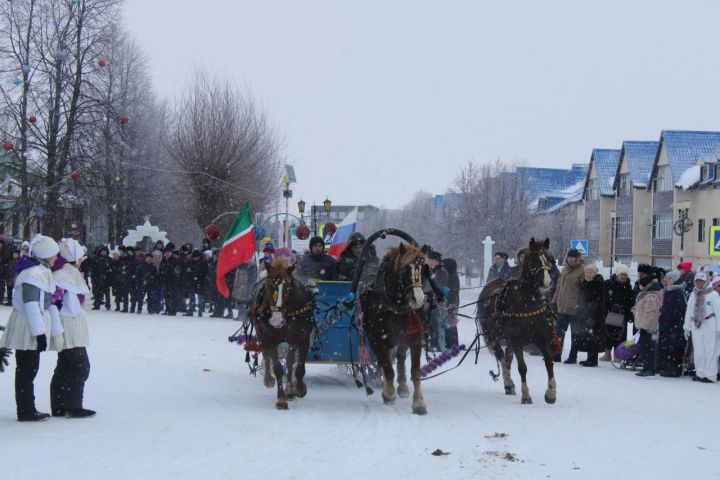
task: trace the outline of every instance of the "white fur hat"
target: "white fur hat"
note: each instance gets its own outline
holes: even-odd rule
[[[40,259],[46,259],[57,255],[59,251],[59,245],[52,238],[38,234],[29,242],[29,251],[30,255]]]
[[[628,275],[629,273],[629,269],[626,265],[622,264],[618,264],[616,268],[616,274],[618,275],[623,274]]]
[[[67,238],[61,240],[59,248],[59,252],[61,256],[67,260],[72,263],[76,263],[84,256],[85,252],[82,246],[79,242],[71,238]]]

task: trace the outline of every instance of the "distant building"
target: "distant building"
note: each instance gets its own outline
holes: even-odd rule
[[[615,175],[620,158],[621,150],[607,149],[593,149],[585,183],[583,196],[584,208],[585,237],[588,241],[588,260],[593,261],[599,260],[608,265],[611,259],[612,214],[615,208],[615,196],[613,188]]]

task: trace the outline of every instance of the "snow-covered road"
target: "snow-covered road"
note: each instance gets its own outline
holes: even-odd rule
[[[535,405],[521,405],[519,397],[504,396],[501,383],[494,383],[487,373],[496,363],[484,350],[477,366],[469,359],[458,370],[423,384],[430,415],[412,416],[409,399],[399,399],[393,406],[383,406],[379,392],[367,398],[337,366],[311,365],[308,370],[308,397],[291,403],[289,412],[274,409],[274,391],[263,388],[261,379],[248,376],[242,349],[226,340],[238,326],[237,322],[221,319],[154,316],[91,312],[91,375],[86,390],[86,407],[98,410],[96,418],[83,420],[56,418],[35,425],[16,422],[13,392],[13,366],[0,377],[0,469],[10,476],[63,479],[212,479],[229,478],[320,479],[369,478],[414,479],[529,478],[589,479],[630,478],[720,478],[720,385],[698,384],[687,379],[641,378],[605,363],[598,368],[561,365],[557,366],[558,402],[553,406],[543,403],[546,375],[540,357],[529,357],[529,381]],[[45,352],[35,384],[38,410],[49,411],[48,386],[57,355]],[[470,320],[461,325],[461,340],[469,342],[475,330]],[[1,307],[0,325],[6,322],[10,309]],[[431,455],[438,448],[450,454],[442,456]],[[472,300],[471,290],[462,299]]]

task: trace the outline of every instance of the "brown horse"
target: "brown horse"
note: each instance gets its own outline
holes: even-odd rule
[[[288,399],[305,397],[308,388],[304,382],[306,356],[308,351],[311,333],[314,327],[314,319],[313,315],[314,305],[312,296],[299,280],[295,279],[292,274],[294,267],[284,257],[278,257],[271,263],[265,261],[264,265],[268,276],[255,286],[251,302],[251,316],[262,346],[263,360],[265,370],[264,385],[271,389],[277,381],[277,391],[276,408],[283,410],[288,409]],[[278,348],[283,342],[288,344],[285,369],[282,364]],[[287,379],[284,386],[283,377],[284,373]]]
[[[495,356],[500,365],[507,395],[515,395],[515,386],[511,377],[510,370],[514,354],[518,360],[518,368],[521,378],[522,404],[532,404],[526,380],[527,368],[522,349],[526,344],[534,343],[542,353],[548,376],[548,385],[545,395],[545,401],[552,405],[556,400],[556,385],[553,368],[554,325],[552,313],[541,291],[550,287],[548,254],[549,240],[536,243],[533,237],[521,265],[521,279],[505,282],[500,280],[494,281],[484,287],[478,300],[477,321],[480,325],[488,348]]]
[[[402,242],[399,246],[391,248],[384,257],[374,280],[360,295],[360,305],[363,327],[384,376],[383,399],[387,405],[395,401],[396,394],[403,398],[409,396],[405,366],[405,357],[409,346],[411,354],[411,376],[414,388],[412,411],[416,414],[427,414],[427,408],[422,395],[420,363],[422,344],[422,324],[417,310],[423,307],[425,300],[423,282],[428,276],[426,263],[429,247],[425,246],[419,248]],[[392,366],[391,351],[397,346],[397,393],[394,385],[395,373]]]

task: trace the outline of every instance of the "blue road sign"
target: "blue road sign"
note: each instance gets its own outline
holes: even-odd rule
[[[572,240],[571,243],[571,248],[577,249],[582,255],[583,257],[587,257],[588,255],[588,240],[584,239],[580,239],[582,240]]]
[[[720,226],[714,226],[710,228],[710,256],[720,256]]]

